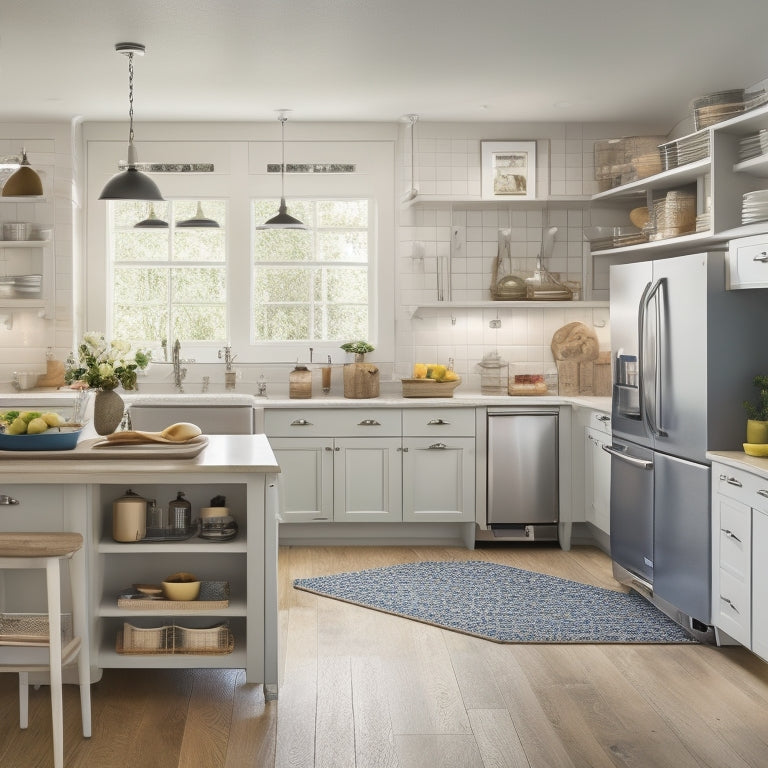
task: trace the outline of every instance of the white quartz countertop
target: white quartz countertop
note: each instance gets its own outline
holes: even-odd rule
[[[763,458],[750,456],[743,452],[737,451],[708,451],[705,456],[710,460],[718,462],[737,469],[745,470],[762,478],[768,480],[768,458]]]
[[[127,450],[125,458],[64,459],[36,456],[34,451],[21,451],[12,456],[10,451],[0,452],[0,470],[5,482],[30,482],[43,483],[84,481],[84,477],[104,482],[104,476],[127,474],[155,475],[169,473],[192,473],[196,475],[222,473],[278,473],[280,469],[265,434],[249,435],[207,435],[208,444],[197,456],[183,459],[165,458],[159,455],[150,459],[132,458]]]

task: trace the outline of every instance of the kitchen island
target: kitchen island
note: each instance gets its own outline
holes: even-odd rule
[[[92,679],[98,680],[102,669],[111,667],[180,668],[208,667],[244,668],[247,682],[263,683],[267,697],[277,696],[277,537],[278,511],[277,462],[265,435],[209,435],[200,453],[188,458],[176,458],[178,447],[161,445],[124,447],[124,457],[110,447],[110,458],[95,454],[99,449],[82,450],[82,439],[75,451],[45,452],[0,452],[0,505],[3,531],[73,530],[83,534],[87,556]],[[239,525],[236,538],[226,541],[212,541],[193,536],[187,539],[119,543],[112,539],[112,503],[129,489],[164,506],[181,489],[192,503],[193,517],[216,496],[225,496],[229,513]],[[209,608],[174,608],[171,602],[133,607],[117,596],[133,583],[157,583],[178,570],[191,572],[204,582],[227,582],[230,595]],[[186,628],[191,635],[225,622],[230,633],[229,643],[218,652],[198,646],[151,649],[144,653],[121,645],[121,634],[126,623],[141,630],[176,624]],[[0,610],[27,613],[44,611],[44,586],[28,577],[16,581],[0,574]]]

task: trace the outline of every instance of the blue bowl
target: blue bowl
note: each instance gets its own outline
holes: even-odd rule
[[[79,427],[66,427],[53,428],[44,433],[33,435],[26,434],[18,435],[10,435],[6,433],[0,433],[0,450],[11,451],[44,451],[71,450],[75,448],[83,428]]]

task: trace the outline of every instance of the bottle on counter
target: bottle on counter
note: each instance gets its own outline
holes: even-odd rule
[[[289,398],[294,399],[307,399],[312,397],[312,385],[311,372],[306,366],[297,364],[295,368],[289,373]]]
[[[169,502],[168,509],[169,527],[177,531],[187,531],[191,526],[191,503],[186,499],[183,491],[178,491],[176,499]]]

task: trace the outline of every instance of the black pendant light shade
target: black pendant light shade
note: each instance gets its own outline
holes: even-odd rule
[[[100,194],[99,199],[106,200],[164,200],[159,189],[153,180],[139,171],[136,167],[138,161],[137,154],[133,141],[134,137],[133,120],[133,54],[143,55],[146,49],[143,45],[135,43],[118,43],[115,47],[116,51],[129,57],[129,133],[127,169],[118,173],[109,180]]]
[[[168,222],[158,218],[156,215],[153,204],[151,202],[149,206],[148,217],[134,224],[134,228],[145,229],[167,229],[169,226]]]
[[[2,197],[40,196],[43,195],[43,189],[42,182],[39,176],[32,168],[27,158],[26,151],[22,148],[22,159],[19,167],[7,180],[2,190]]]
[[[281,145],[282,151],[281,174],[281,196],[278,214],[255,228],[258,230],[275,229],[284,229],[307,230],[308,228],[304,223],[288,214],[285,200],[284,189],[285,159],[285,150],[284,129],[287,118],[284,109],[279,114],[279,120],[281,124]]]
[[[176,222],[176,228],[219,228],[220,226],[218,222],[205,216],[203,212],[201,203],[198,200],[196,214],[192,218]]]

